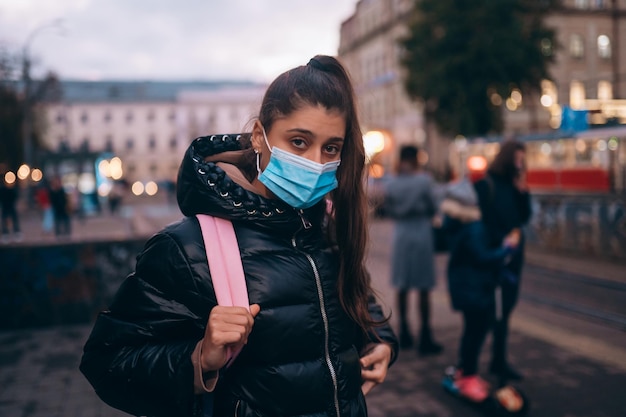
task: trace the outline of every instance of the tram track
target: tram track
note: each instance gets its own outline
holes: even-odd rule
[[[572,272],[547,268],[531,264],[525,266],[523,287],[520,297],[526,302],[560,311],[567,314],[571,314],[586,320],[600,323],[620,330],[626,331],[626,283],[619,281],[594,277]]]

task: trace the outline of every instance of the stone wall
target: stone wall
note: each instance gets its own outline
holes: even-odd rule
[[[123,279],[134,269],[136,256],[142,249],[146,239],[138,240],[57,244],[46,246],[14,246],[2,248],[0,252],[0,330],[29,327],[37,327],[63,324],[92,322],[99,311],[106,308]]]

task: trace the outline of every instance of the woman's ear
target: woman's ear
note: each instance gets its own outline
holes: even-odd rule
[[[254,123],[251,136],[251,142],[253,149],[259,153],[262,153],[263,149],[263,144],[264,140],[263,135],[263,129],[261,124],[259,120],[256,120]]]

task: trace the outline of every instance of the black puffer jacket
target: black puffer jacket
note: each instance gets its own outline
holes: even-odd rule
[[[265,199],[234,182],[217,163],[203,161],[206,156],[241,149],[237,135],[197,138],[186,152],[179,175],[179,205],[186,218],[165,228],[150,239],[137,259],[136,270],[125,280],[109,310],[101,313],[85,346],[81,369],[104,401],[131,414],[155,416],[199,416],[202,411],[202,397],[193,394],[193,372],[190,355],[203,335],[210,310],[216,303],[200,229],[194,214],[203,213],[232,219],[238,240],[251,303],[257,303],[261,307],[247,344],[231,367],[221,373],[215,395],[215,416],[366,416],[365,402],[361,392],[359,352],[368,341],[340,306],[336,288],[338,257],[325,241],[323,230],[325,206],[321,203],[307,210],[296,210],[278,200]],[[376,329],[380,337],[391,344],[395,354],[398,346],[389,326]],[[371,302],[371,315],[382,318],[379,306]]]

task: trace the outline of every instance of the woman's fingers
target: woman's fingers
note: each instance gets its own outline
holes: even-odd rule
[[[203,356],[206,360],[204,369],[218,369],[222,367],[227,360],[226,353],[226,348],[231,347],[238,348],[246,344],[254,323],[254,317],[260,312],[260,306],[257,304],[252,304],[249,310],[243,307],[238,307],[216,306],[211,310],[205,332],[203,342]]]

